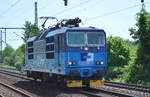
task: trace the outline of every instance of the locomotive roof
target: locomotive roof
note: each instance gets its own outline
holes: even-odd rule
[[[45,36],[47,37],[52,36],[56,34],[65,33],[68,28],[69,27],[62,27],[62,28],[51,31]]]
[[[30,37],[32,38],[28,38],[27,42],[29,42],[34,41],[38,39],[39,40],[38,36],[39,37],[43,37],[41,38],[48,37],[58,34],[65,33],[67,31],[76,31],[76,32],[84,30],[89,31],[93,31],[93,32],[97,31],[101,31],[104,32],[104,30],[103,29],[99,29],[92,27],[61,27],[61,28],[53,30],[50,29],[52,28],[49,28],[43,31],[39,34],[36,36]]]
[[[103,31],[104,33],[104,30],[103,29],[99,29],[91,27],[71,27],[73,28],[67,27],[62,27],[62,28],[55,30],[49,32],[46,36],[47,37],[52,36],[57,34],[64,33],[67,31],[79,31],[83,30],[92,31]]]
[[[35,40],[37,36],[33,36],[33,37],[27,39],[27,42],[30,42]]]

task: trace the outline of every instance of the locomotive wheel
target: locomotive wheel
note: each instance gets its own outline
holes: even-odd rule
[[[48,79],[48,74],[44,73],[42,73],[42,77],[41,80],[42,82],[46,82]]]
[[[33,78],[35,82],[38,78],[37,77],[33,77]]]
[[[86,82],[83,82],[86,88],[89,88],[90,86],[90,85],[89,81],[84,81]]]
[[[65,78],[62,76],[58,76],[57,79],[57,83],[58,83],[60,87],[64,87],[66,84]]]
[[[67,80],[64,76],[62,84],[64,87],[65,88],[66,88]]]
[[[27,73],[27,77],[31,77],[31,74],[28,70]]]

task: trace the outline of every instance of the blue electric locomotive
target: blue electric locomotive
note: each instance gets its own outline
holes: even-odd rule
[[[38,35],[30,38],[27,40],[26,51],[26,56],[25,58],[27,74],[28,77],[32,77],[35,79],[43,79],[41,80],[45,81],[48,79],[56,79],[61,78],[61,81],[66,83],[68,87],[80,87],[85,85],[88,86],[99,86],[103,85],[103,83],[102,79],[106,71],[107,64],[106,55],[106,34],[104,30],[103,29],[99,29],[92,27],[82,28],[84,27],[79,27],[79,23],[82,21],[78,18],[73,19],[65,20],[64,20],[57,24],[55,27],[49,28],[43,31]]]

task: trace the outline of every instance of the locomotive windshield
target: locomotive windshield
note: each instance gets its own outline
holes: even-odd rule
[[[85,33],[83,32],[77,32],[79,33],[75,32],[70,32],[72,33],[68,33],[68,45],[73,46],[84,46],[85,44],[85,35],[84,37]]]
[[[92,32],[94,33],[87,33],[87,44],[91,46],[100,46],[98,45],[103,46],[104,46],[105,42],[105,38],[103,33],[98,33]]]
[[[104,46],[105,44],[105,37],[104,33],[94,32],[70,32],[66,35],[68,35],[67,38],[67,42],[69,46],[86,46],[84,45],[91,46]]]

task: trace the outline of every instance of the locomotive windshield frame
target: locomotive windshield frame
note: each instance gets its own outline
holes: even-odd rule
[[[86,38],[85,40],[86,36],[85,38],[85,32],[67,32],[67,45],[70,46],[85,46],[86,44]]]
[[[86,33],[87,41],[87,45],[90,46],[105,46],[105,34],[100,32],[88,32]]]
[[[76,47],[85,46],[94,47],[98,47],[105,46],[105,39],[106,41],[105,37],[105,33],[103,32],[99,32],[85,31],[75,32],[71,31],[73,32],[67,32],[66,36],[67,38],[67,45],[71,47]]]

